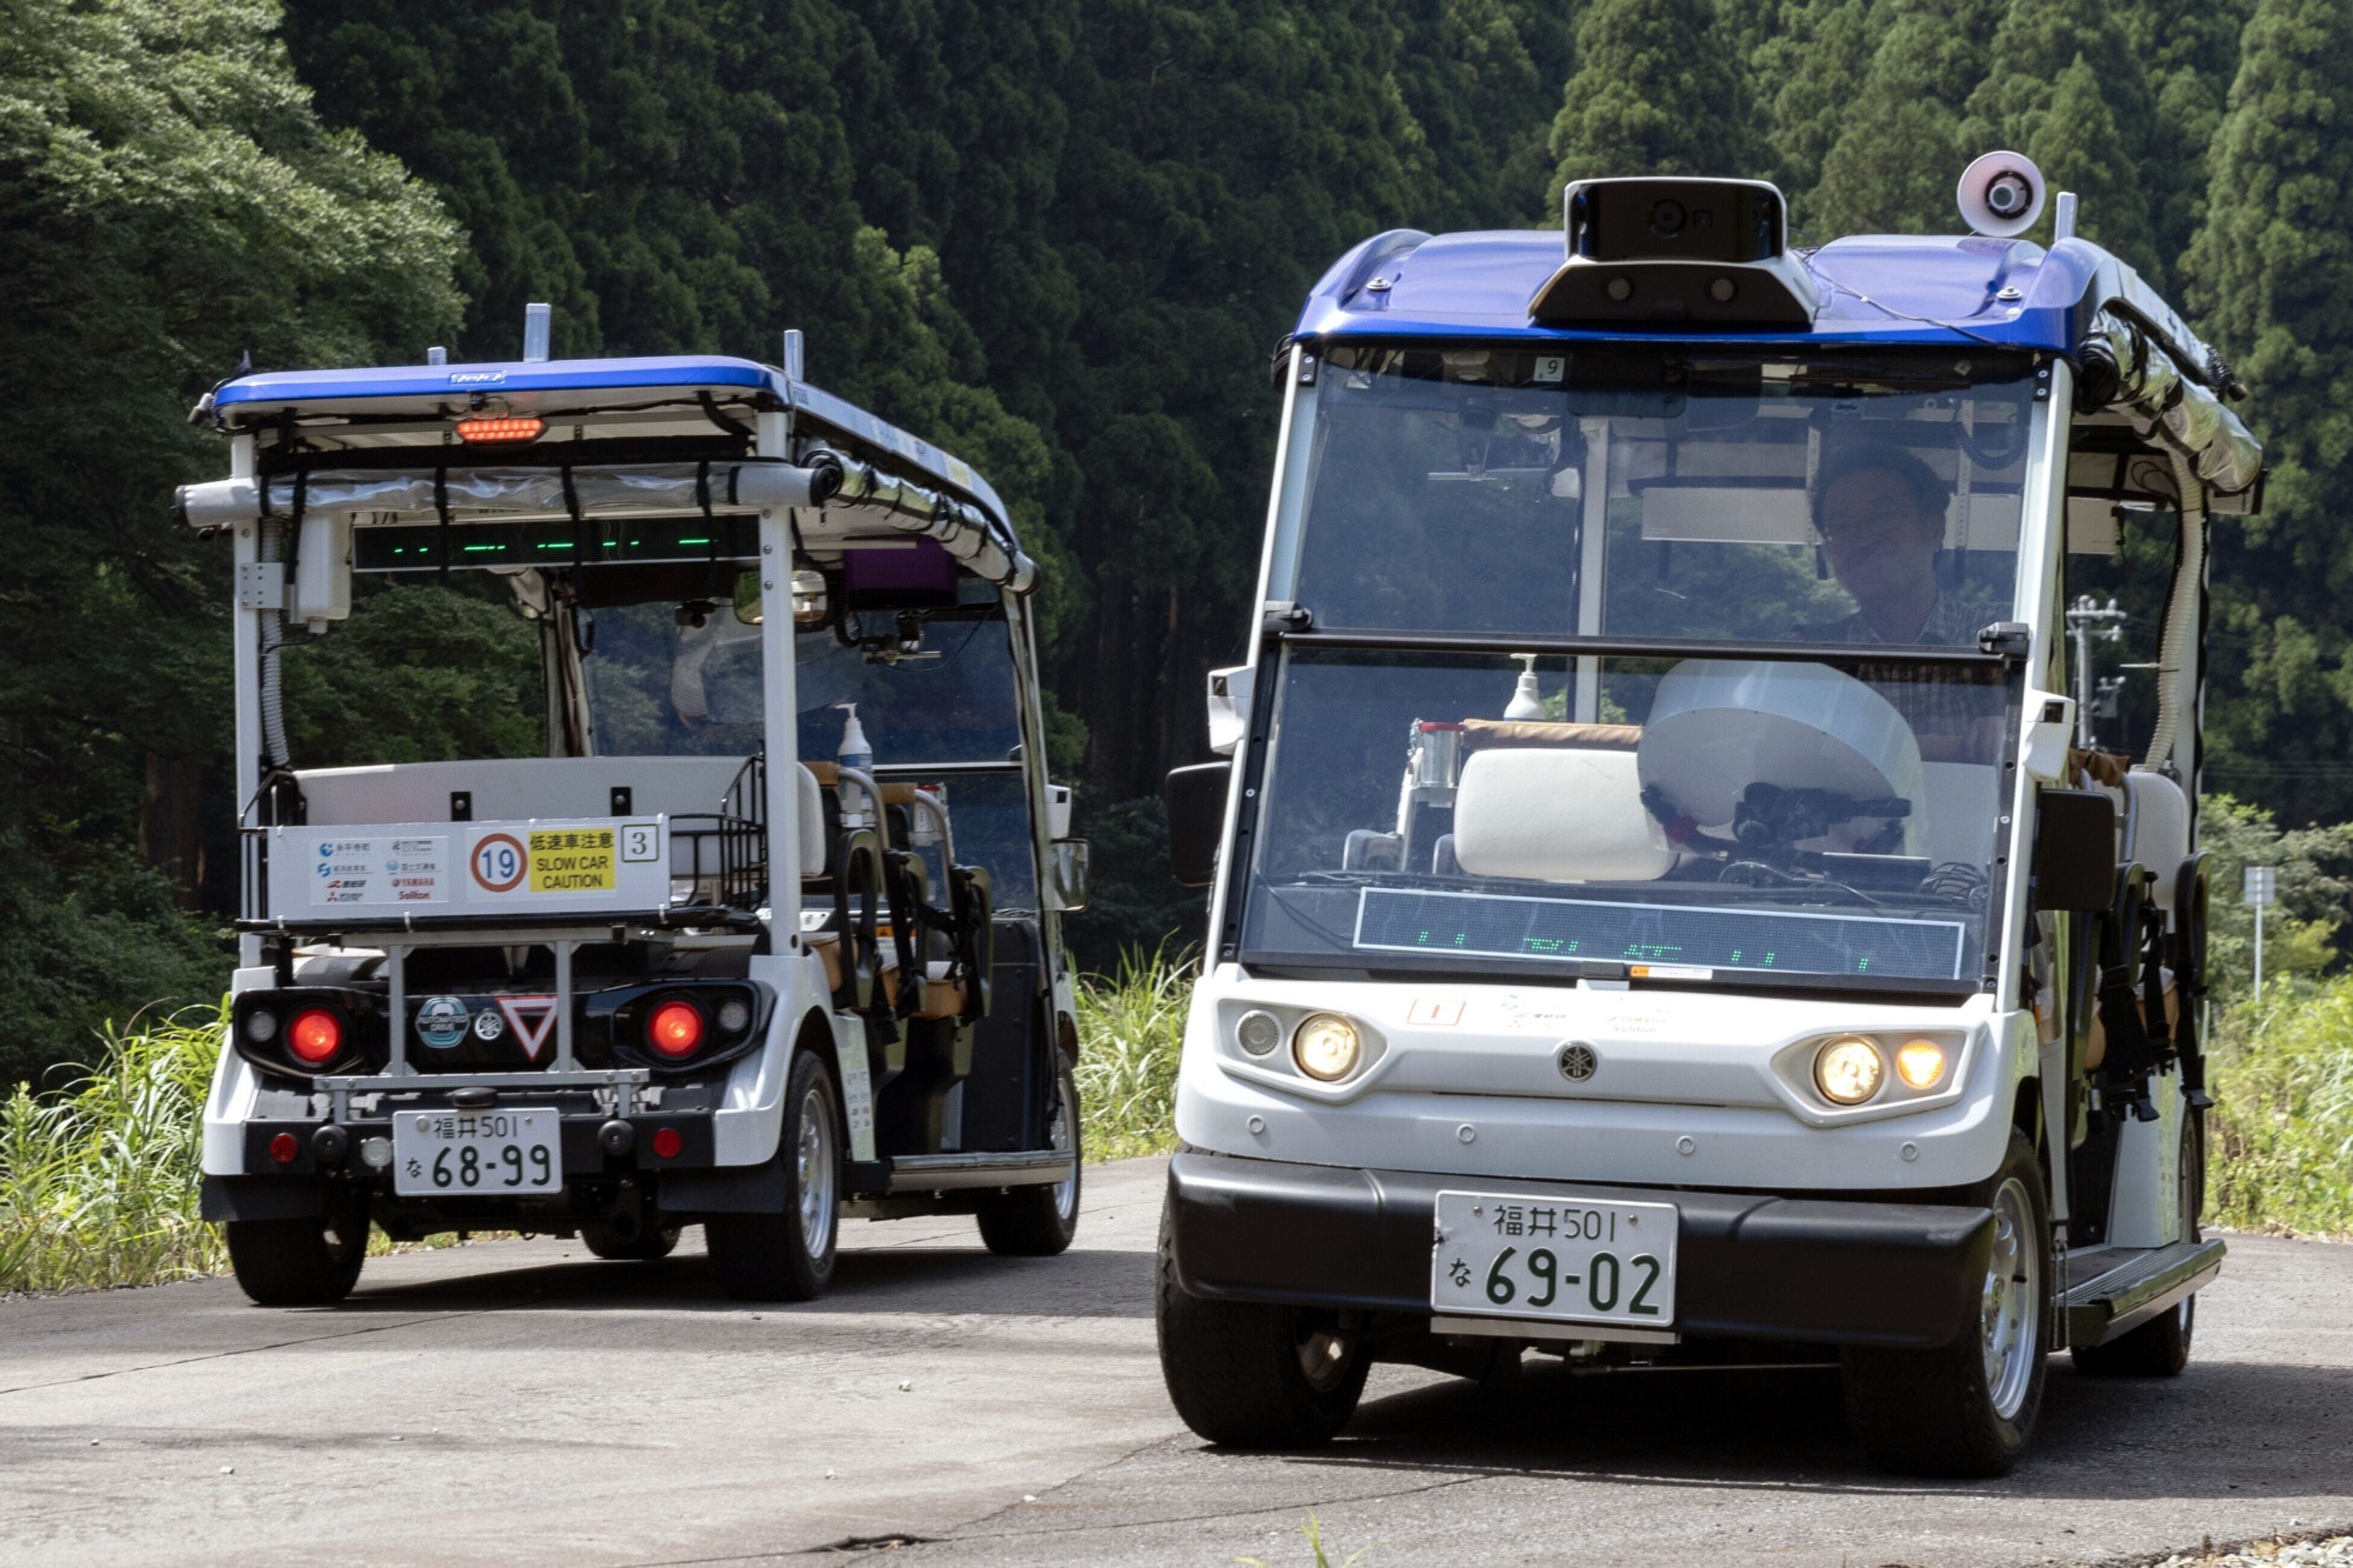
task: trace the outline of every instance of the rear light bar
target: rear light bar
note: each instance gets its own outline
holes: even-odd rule
[[[294,988],[287,991],[247,992],[235,1000],[229,1044],[245,1059],[268,1072],[294,1076],[351,1072],[382,1063],[385,1044],[381,997],[347,988]]]
[[[545,429],[545,421],[538,417],[497,416],[466,418],[456,422],[455,430],[460,440],[469,445],[517,444],[536,440]]]

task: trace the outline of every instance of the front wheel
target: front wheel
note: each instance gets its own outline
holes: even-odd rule
[[[736,1300],[797,1301],[815,1298],[828,1287],[836,1261],[842,1121],[831,1075],[817,1054],[803,1050],[794,1060],[784,1098],[784,1122],[776,1158],[783,1167],[785,1199],[782,1213],[713,1214],[704,1220],[710,1263],[723,1292]]]
[[[1049,1124],[1050,1148],[1071,1152],[1074,1159],[1070,1177],[1050,1186],[1023,1186],[985,1200],[976,1215],[984,1245],[995,1255],[1020,1256],[1052,1256],[1065,1251],[1074,1239],[1079,1215],[1082,1154],[1080,1134],[1079,1100],[1071,1066],[1065,1063],[1058,1071]]]
[[[1307,1447],[1328,1442],[1346,1424],[1360,1400],[1369,1367],[1368,1355],[1302,1309],[1274,1305],[1204,1299],[1187,1293],[1176,1279],[1171,1228],[1165,1212],[1160,1234],[1155,1311],[1158,1345],[1165,1382],[1177,1413],[1190,1429],[1211,1443],[1240,1448],[1271,1449]]]
[[[285,1219],[227,1221],[225,1224],[227,1247],[237,1284],[256,1304],[267,1307],[329,1306],[341,1302],[353,1289],[364,1264],[369,1231],[366,1194],[359,1192],[349,1197],[330,1196],[322,1214]]]
[[[1993,1244],[1978,1302],[1950,1344],[1932,1351],[1846,1350],[1841,1361],[1848,1425],[1873,1462],[1890,1470],[1924,1476],[1978,1478],[2003,1475],[2016,1463],[2031,1435],[2043,1393],[2052,1318],[2047,1208],[2042,1170],[2031,1144],[2014,1131],[2004,1160],[1978,1200],[1994,1213]]]

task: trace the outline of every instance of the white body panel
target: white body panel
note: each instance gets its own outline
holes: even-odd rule
[[[657,910],[671,902],[671,862],[666,818],[396,822],[274,828],[269,831],[269,910],[290,919],[317,919],[337,913],[379,918],[406,912],[429,916],[474,916],[490,925],[512,916]]]

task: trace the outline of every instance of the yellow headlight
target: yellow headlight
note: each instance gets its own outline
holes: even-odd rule
[[[1915,1090],[1925,1090],[1932,1087],[1942,1078],[1946,1065],[1946,1052],[1942,1046],[1927,1040],[1913,1040],[1904,1044],[1896,1053],[1896,1069],[1903,1080]]]
[[[1293,1039],[1293,1054],[1301,1070],[1314,1079],[1329,1082],[1344,1078],[1355,1069],[1362,1054],[1358,1031],[1345,1019],[1330,1014],[1314,1014],[1302,1022]]]
[[[1831,1040],[1818,1053],[1813,1069],[1817,1088],[1829,1101],[1841,1106],[1859,1105],[1872,1098],[1881,1087],[1884,1073],[1884,1061],[1876,1044],[1862,1036],[1850,1035]]]

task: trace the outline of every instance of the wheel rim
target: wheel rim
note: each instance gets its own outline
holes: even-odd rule
[[[1348,1347],[1345,1340],[1335,1335],[1321,1331],[1303,1334],[1297,1343],[1297,1356],[1303,1375],[1309,1385],[1320,1393],[1327,1393],[1338,1386],[1347,1374],[1349,1366]]]
[[[1059,1151],[1074,1151],[1074,1142],[1070,1106],[1071,1097],[1064,1079],[1058,1076],[1053,1111],[1050,1122],[1050,1146]],[[1058,1216],[1066,1224],[1073,1218],[1077,1199],[1079,1180],[1074,1161],[1071,1175],[1054,1185],[1053,1201]]]
[[[829,1109],[820,1083],[811,1085],[800,1107],[796,1157],[801,1229],[805,1249],[811,1259],[823,1258],[829,1246],[836,1213],[835,1178]]]
[[[2032,1202],[2022,1181],[2014,1176],[2003,1181],[1994,1202],[1996,1232],[1981,1298],[1980,1325],[1986,1383],[1995,1412],[2004,1419],[2013,1418],[2023,1404],[2039,1353],[2042,1262],[2034,1234]]]

